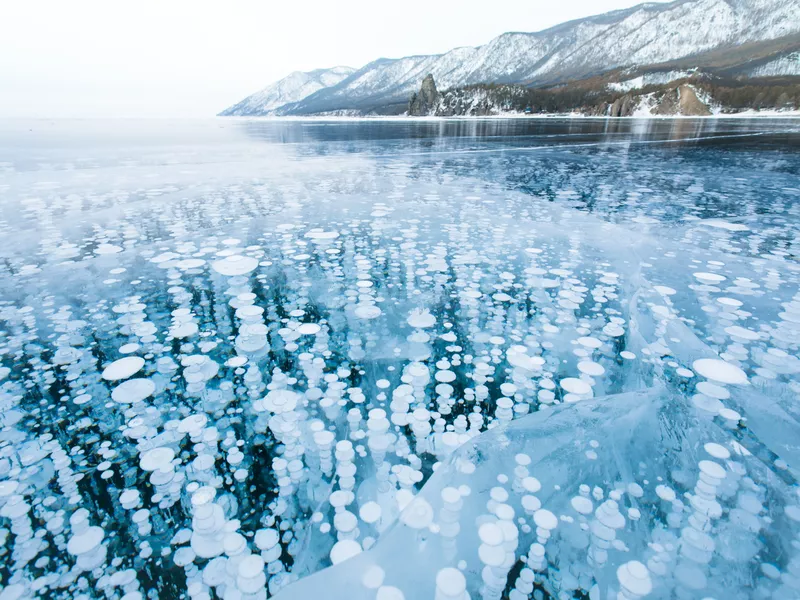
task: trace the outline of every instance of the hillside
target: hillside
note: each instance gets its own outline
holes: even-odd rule
[[[396,114],[405,111],[409,96],[418,90],[422,79],[430,73],[442,89],[456,88],[479,84],[513,84],[541,87],[588,79],[619,69],[636,70],[646,66],[684,70],[700,66],[718,69],[742,68],[751,62],[754,76],[787,74],[796,67],[791,58],[777,62],[760,62],[772,57],[786,57],[789,49],[797,49],[800,32],[800,3],[796,0],[678,0],[662,4],[645,3],[632,8],[572,21],[535,33],[510,32],[499,36],[483,46],[457,48],[444,54],[411,56],[398,59],[380,58],[350,73],[330,85],[310,86],[313,92],[287,94],[268,102],[244,100],[221,114],[253,115],[364,114]],[[699,58],[710,64],[699,64]]]
[[[724,79],[697,72],[690,74],[674,72],[678,77],[664,81],[648,81],[643,75],[623,83],[600,83],[597,79],[548,88],[527,87],[513,84],[481,84],[438,91],[432,78],[426,78],[420,93],[412,95],[408,108],[408,114],[414,116],[485,116],[509,113],[542,114],[578,113],[590,116],[609,116],[616,117],[665,115],[704,116],[714,114],[730,114],[750,110],[791,111],[800,109],[800,76],[739,79]]]
[[[283,79],[255,93],[233,106],[220,113],[220,116],[243,116],[257,114],[266,115],[287,104],[299,101],[320,90],[337,84],[356,70],[340,66],[327,69],[319,69],[308,72],[295,72]]]

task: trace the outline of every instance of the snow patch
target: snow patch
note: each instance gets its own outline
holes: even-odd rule
[[[608,84],[608,89],[612,91],[626,92],[637,89],[640,89],[649,85],[665,84],[670,82],[689,77],[695,72],[691,71],[676,71],[671,71],[647,73],[643,75],[627,80],[619,82],[613,82]]]

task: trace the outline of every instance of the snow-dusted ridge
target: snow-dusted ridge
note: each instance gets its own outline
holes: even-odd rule
[[[377,109],[402,112],[410,94],[415,91],[426,74],[431,73],[440,89],[485,82],[550,83],[588,76],[619,67],[662,63],[719,48],[777,38],[800,31],[800,11],[796,0],[677,0],[666,4],[645,3],[632,8],[572,21],[535,33],[505,33],[482,46],[457,48],[440,55],[419,55],[396,59],[380,58],[349,74],[333,84],[320,87],[304,95],[298,94],[281,105],[274,103],[266,111],[257,103],[240,103],[222,114],[309,114],[345,110],[365,112]]]
[[[297,71],[257,92],[222,112],[220,116],[238,116],[256,114],[269,114],[280,107],[301,100],[319,90],[337,84],[356,70],[345,66],[338,66],[330,68],[304,72]]]
[[[757,67],[755,67],[749,72],[749,76],[754,77],[763,77],[793,75],[800,75],[800,50],[777,58]]]

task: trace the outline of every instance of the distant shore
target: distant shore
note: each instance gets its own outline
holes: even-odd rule
[[[535,114],[515,113],[507,113],[492,115],[470,116],[466,115],[452,116],[419,116],[397,115],[301,115],[279,116],[275,115],[255,116],[216,116],[222,119],[249,120],[317,121],[359,121],[368,120],[383,121],[436,121],[459,120],[467,121],[478,120],[519,119],[580,119],[603,120],[660,120],[681,119],[685,120],[742,119],[758,118],[763,119],[800,119],[800,111],[744,111],[737,113],[714,114],[701,116],[681,115],[637,115],[616,117],[599,115],[586,115],[579,113],[539,113]]]

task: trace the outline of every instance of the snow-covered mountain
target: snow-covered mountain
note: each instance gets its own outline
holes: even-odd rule
[[[331,68],[314,70],[309,72],[297,71],[257,92],[249,96],[237,104],[219,114],[222,116],[267,115],[276,109],[287,104],[296,102],[305,98],[321,89],[336,85],[355,71],[352,67],[339,66]]]
[[[588,76],[619,67],[662,63],[715,49],[778,38],[800,31],[800,0],[677,0],[666,4],[647,3],[631,8],[568,22],[536,33],[506,33],[479,47],[458,48],[444,54],[413,56],[397,59],[378,59],[357,70],[334,85],[324,87],[305,97],[272,109],[277,114],[307,114],[340,111],[367,111],[404,105],[426,75],[431,72],[440,89],[479,83],[552,83]],[[257,111],[235,114],[263,114]]]

